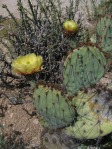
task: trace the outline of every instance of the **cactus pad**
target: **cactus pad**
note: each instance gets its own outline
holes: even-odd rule
[[[112,8],[112,0],[101,0],[101,4],[98,6],[97,10],[97,14],[100,15],[111,14]]]
[[[82,139],[94,139],[99,137],[104,136],[112,132],[112,112],[111,105],[112,107],[111,98],[111,94],[110,96],[109,92],[101,91],[101,93],[100,94],[93,92],[95,93],[88,94],[82,93],[82,92],[78,94],[78,96],[73,99],[73,101],[76,106],[77,111],[79,115],[77,121],[78,122],[75,122],[74,126],[69,126],[71,127],[66,128],[66,133],[71,136],[74,136],[75,138]]]
[[[81,116],[78,120],[74,125],[75,126],[71,126],[67,128],[66,127],[67,134],[72,136],[73,137],[80,139],[93,139],[104,136],[112,132],[112,122],[111,122],[107,120],[102,119],[102,121],[99,121],[99,120],[94,117],[96,116],[89,116],[86,118],[82,117]]]
[[[96,33],[96,42],[100,43],[100,45],[102,49],[102,51],[107,52],[112,52],[112,16],[106,16],[99,19],[101,20],[98,21]]]
[[[39,113],[47,123],[48,124],[50,128],[60,128],[69,125],[74,120],[75,114],[75,108],[71,106],[71,102],[65,97],[67,96],[62,95],[61,91],[57,90],[53,88],[47,87],[45,87],[41,85],[39,85],[34,91],[33,97],[34,99],[34,103],[36,108]]]
[[[112,16],[108,16],[110,15],[103,17],[100,18],[97,24],[96,29],[96,33],[92,35],[93,36],[89,39],[94,43],[97,43],[100,47],[102,51],[107,52],[111,52],[112,54],[112,41],[111,43],[112,39]]]
[[[64,63],[63,74],[64,80],[63,82],[66,88],[69,95],[72,95],[79,91],[79,90],[83,88],[88,87],[93,84],[96,84],[103,75],[104,75],[105,69],[106,60],[102,52],[101,52],[95,47],[89,46],[85,46],[87,47],[82,47],[73,51],[67,58]]]

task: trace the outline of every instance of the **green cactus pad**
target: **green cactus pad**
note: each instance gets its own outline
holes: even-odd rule
[[[97,41],[99,45],[100,42],[102,50],[102,51],[107,52],[112,52],[112,16],[106,16],[104,17],[103,17],[98,21],[96,35],[96,43]]]
[[[67,58],[64,63],[63,74],[64,80],[63,82],[66,88],[69,95],[72,95],[76,93],[82,88],[88,87],[93,84],[96,84],[104,74],[105,72],[106,59],[105,58],[102,52],[99,51],[96,47],[88,46],[86,47],[82,47],[79,49],[74,50]]]
[[[90,106],[90,102],[92,99],[93,98],[96,96],[96,92],[95,91],[91,91],[93,92],[87,94],[82,91],[81,93],[81,91],[77,93],[79,94],[77,96],[73,96],[75,97],[72,99],[72,104],[75,105],[76,109],[77,112],[79,116],[84,117],[88,115],[88,113],[91,114],[92,112],[92,103]],[[93,105],[94,107],[94,104]]]
[[[102,119],[102,121],[99,121],[98,118],[97,120],[95,116],[89,116],[88,114],[88,117],[80,117],[76,123],[75,122],[74,126],[67,127],[66,130],[67,135],[69,135],[78,139],[94,139],[99,137],[104,136],[112,132],[112,122],[108,121],[105,120],[107,119]]]
[[[108,16],[108,17],[101,18],[100,21],[99,21],[97,26],[98,38],[100,37],[101,39],[101,45],[102,51],[107,52],[112,52],[112,16]],[[101,38],[100,36],[101,34]]]
[[[102,15],[111,14],[112,10],[112,0],[101,0],[101,4],[99,5],[97,9],[97,13],[98,15]]]
[[[69,125],[74,120],[75,116],[75,108],[71,106],[71,102],[63,95],[62,95],[61,91],[56,90],[56,89],[48,87],[45,87],[41,85],[39,85],[34,91],[33,97],[34,99],[34,103],[36,108],[39,113],[47,123],[48,124],[50,128],[60,128]]]
[[[76,109],[79,116],[78,116],[77,120],[74,125],[66,128],[65,132],[69,135],[79,139],[94,139],[99,137],[104,136],[112,132],[112,109],[110,108],[112,105],[111,100],[111,96],[108,92],[102,91],[101,91],[99,95],[97,92],[91,92],[87,94],[83,93],[84,92],[79,92],[78,96],[74,97],[73,100],[73,104],[77,105],[76,106]]]

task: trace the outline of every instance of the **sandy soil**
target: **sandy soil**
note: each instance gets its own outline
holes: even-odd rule
[[[0,15],[7,16],[8,14],[5,9],[2,8],[2,5],[5,4],[6,4],[13,14],[17,17],[19,17],[19,14],[17,10],[17,0],[0,0]],[[61,0],[61,1],[64,7],[65,6],[69,4],[69,0]],[[27,7],[27,0],[22,0],[25,7]],[[97,4],[98,3],[102,0],[96,0]],[[90,1],[88,0],[86,0],[85,1],[86,2],[87,1],[87,5]],[[35,0],[31,0],[33,1],[34,4],[35,2]],[[83,1],[85,0],[81,0],[82,1]]]
[[[17,10],[17,0],[0,0],[0,15],[7,16],[8,14],[5,9],[2,8],[2,5],[5,4],[6,4],[13,14],[17,17],[19,17],[19,14]],[[61,0],[63,3],[63,5],[67,5],[69,0]],[[27,7],[27,0],[22,0],[25,7]],[[35,3],[35,0],[33,0],[33,3]]]
[[[3,127],[3,129],[2,130],[5,137],[5,139],[8,143],[8,147],[12,147],[10,145],[12,144],[18,147],[20,145],[21,147],[21,140],[24,144],[24,145],[29,147],[30,148],[36,146],[38,147],[41,143],[41,133],[43,129],[38,119],[38,115],[37,115],[31,98],[27,95],[26,94],[25,100],[31,102],[27,102],[23,104],[12,104],[9,99],[11,99],[10,97],[14,98],[18,94],[20,94],[20,90],[15,90],[5,89],[5,88],[0,91],[1,96],[0,99],[0,123]],[[13,143],[12,141],[13,138]],[[7,99],[6,97],[7,95]]]

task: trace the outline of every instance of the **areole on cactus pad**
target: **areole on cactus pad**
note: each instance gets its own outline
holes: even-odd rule
[[[34,103],[36,108],[39,113],[43,118],[46,122],[50,128],[59,128],[64,127],[71,124],[71,122],[73,122],[75,118],[75,109],[72,105],[71,106],[72,102],[68,100],[66,96],[62,95],[62,92],[54,88],[50,87],[44,87],[43,85],[39,85],[39,86],[35,88],[33,96],[34,99]]]
[[[79,91],[79,90],[83,88],[88,87],[93,84],[96,84],[101,78],[104,75],[105,71],[106,60],[103,54],[98,48],[90,46],[84,46],[78,49],[76,49],[71,53],[70,53],[66,60],[65,59],[63,70],[63,75],[64,79],[63,83],[65,87],[66,88],[69,95],[73,95]]]

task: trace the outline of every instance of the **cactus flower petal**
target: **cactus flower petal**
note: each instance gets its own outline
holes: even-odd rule
[[[29,54],[28,54],[24,56],[20,56],[15,59],[12,63],[11,65],[13,69],[13,72],[19,74],[24,74],[22,75],[31,74],[37,72],[41,70],[41,67],[43,60],[42,56],[37,56],[33,53]]]

